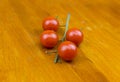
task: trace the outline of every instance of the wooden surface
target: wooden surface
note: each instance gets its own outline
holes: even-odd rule
[[[120,0],[0,0],[0,82],[120,82]],[[77,57],[73,61],[69,63],[65,62],[54,64],[53,62],[55,54],[48,55],[44,53],[44,50],[40,44],[39,39],[39,34],[43,31],[41,25],[43,19],[48,16],[59,16],[59,20],[61,25],[65,23],[67,14],[69,11],[71,14],[71,18],[69,28],[76,27],[81,28],[84,34],[84,39],[83,43],[79,47],[79,52]],[[64,32],[64,28],[59,28],[59,35],[63,30]]]

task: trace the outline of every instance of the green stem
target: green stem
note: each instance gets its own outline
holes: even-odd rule
[[[54,63],[57,63],[59,59],[59,57],[58,52],[55,57]]]
[[[58,16],[56,16],[56,19],[58,19]]]
[[[56,53],[57,51],[58,50],[54,50],[50,51],[45,51],[46,54]]]
[[[70,13],[69,12],[67,18],[66,23],[65,27],[66,25],[65,30],[62,40],[61,41],[61,42],[65,41],[66,35],[67,30],[68,32],[68,27],[70,19]],[[59,59],[58,53],[57,52],[54,62],[57,63]]]
[[[65,39],[66,37],[66,32],[68,31],[68,27],[70,18],[70,14],[68,14],[66,24],[65,32],[62,39],[62,43]]]

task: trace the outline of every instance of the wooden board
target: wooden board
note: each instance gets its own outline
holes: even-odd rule
[[[120,0],[0,0],[0,82],[120,82]],[[61,25],[65,24],[66,18],[68,12],[72,13],[71,14],[71,18],[69,28],[77,27],[83,30],[84,35],[84,39],[83,43],[79,46],[79,50],[78,55],[73,61],[69,63],[65,62],[54,64],[53,59],[54,61],[55,54],[48,55],[44,53],[44,50],[40,44],[39,39],[40,34],[43,30],[41,26],[42,21],[45,17],[50,16],[58,16]],[[60,28],[58,32],[60,35],[64,30],[64,28]]]

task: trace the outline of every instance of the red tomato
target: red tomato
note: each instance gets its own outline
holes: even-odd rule
[[[59,27],[59,23],[57,19],[53,17],[49,17],[45,18],[42,25],[44,30],[52,30],[57,31]]]
[[[47,48],[52,48],[56,45],[58,41],[58,37],[56,33],[57,32],[55,32],[52,30],[47,30],[43,32],[42,33],[40,37],[40,40],[42,45]]]
[[[66,34],[66,40],[70,41],[74,43],[78,46],[83,40],[83,34],[80,30],[76,28],[71,28],[73,29],[69,29]]]
[[[66,61],[70,61],[74,59],[73,58],[77,55],[77,49],[76,45],[72,42],[68,41],[64,41],[66,42],[62,42],[59,46],[58,49],[58,53],[61,58]]]

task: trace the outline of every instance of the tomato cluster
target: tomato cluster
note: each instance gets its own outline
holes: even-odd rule
[[[69,29],[66,33],[65,41],[62,41],[58,47],[57,52],[60,58],[61,58],[66,61],[70,61],[74,59],[73,58],[77,55],[77,47],[83,40],[83,33],[77,28],[73,28]],[[42,26],[44,30],[41,34],[40,36],[40,40],[42,45],[47,48],[52,48],[56,46],[58,42],[59,39],[57,33],[56,33],[59,28],[60,27],[59,22],[56,18],[52,17],[48,17],[46,18],[45,18],[42,24]]]

